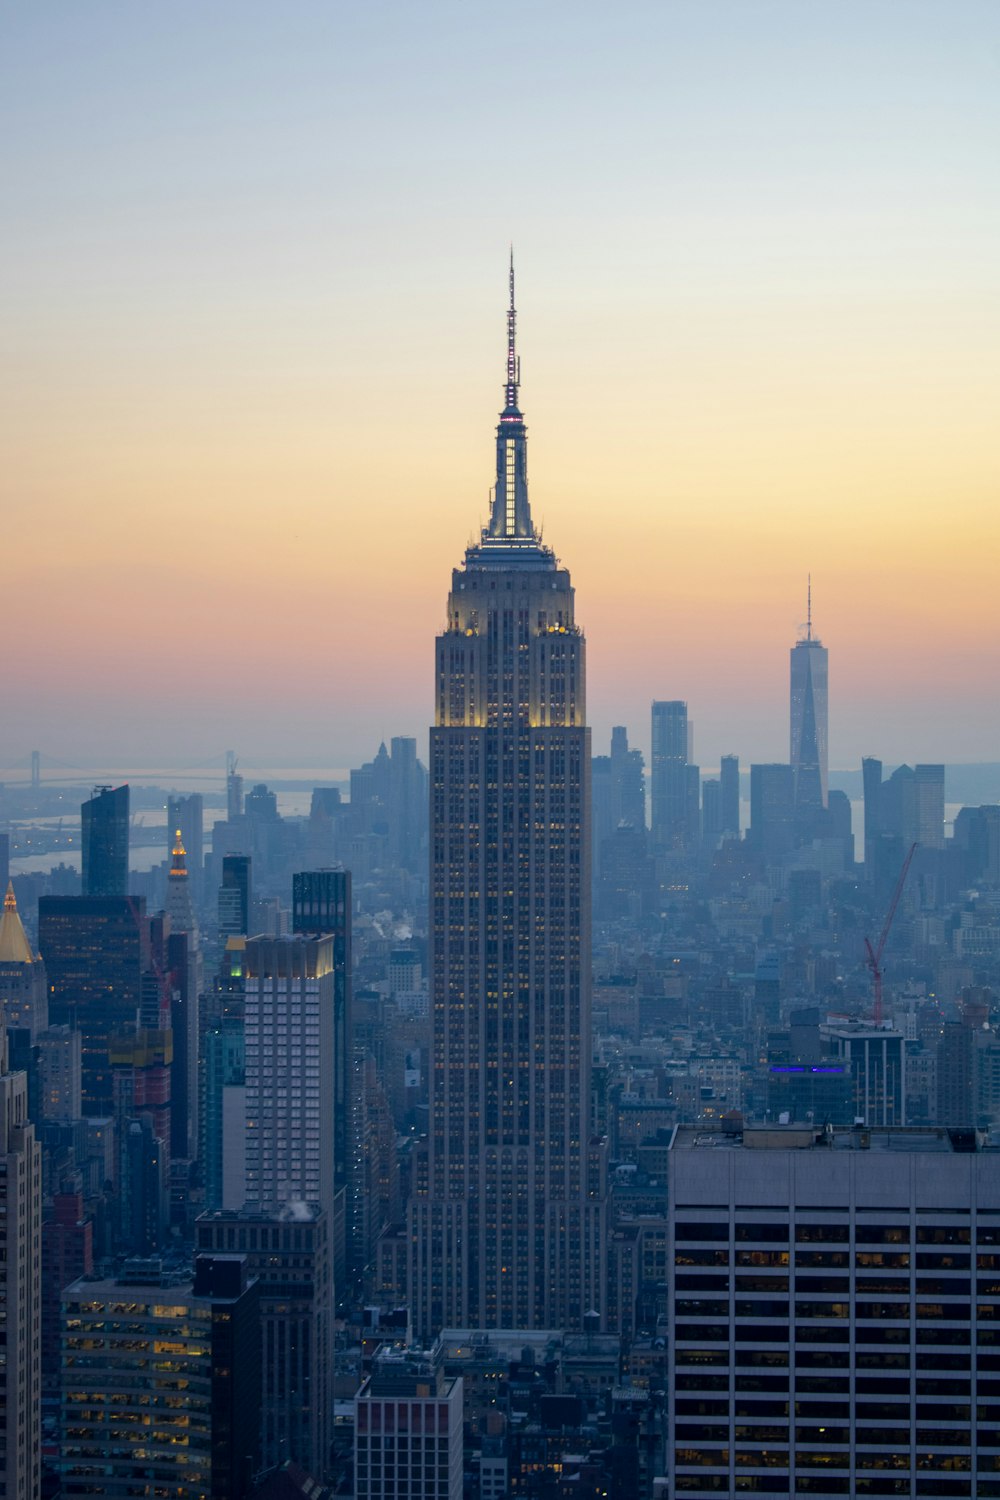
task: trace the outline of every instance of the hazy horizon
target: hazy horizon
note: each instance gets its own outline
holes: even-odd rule
[[[514,240],[532,511],[572,575],[588,650],[589,717],[598,754],[619,722],[648,756],[650,700],[687,700],[699,763],[788,760],[788,665],[812,573],[814,626],[830,652],[830,764],[992,761],[1000,744],[996,391],[1000,374],[1000,10],[992,4],[866,2],[809,8],[784,0],[507,9],[513,54],[474,7],[385,5],[374,12],[302,3],[77,7],[65,1],[9,11],[2,24],[5,341],[6,691],[0,762],[15,767],[33,748],[90,765],[186,762],[244,744],[262,764],[358,764],[394,733],[425,739],[432,714],[433,652],[452,571],[485,516],[503,368],[506,251]]]

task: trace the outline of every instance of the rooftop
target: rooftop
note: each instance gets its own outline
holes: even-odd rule
[[[849,1127],[778,1126],[746,1127],[739,1133],[685,1125],[676,1127],[671,1143],[671,1150],[683,1149],[796,1151],[800,1150],[964,1154],[1000,1150],[1000,1141],[994,1134],[970,1128],[924,1127],[871,1128],[860,1125]]]

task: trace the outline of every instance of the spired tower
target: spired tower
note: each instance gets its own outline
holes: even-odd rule
[[[437,637],[430,810],[433,1045],[429,1141],[418,1168],[409,1214],[409,1295],[415,1327],[426,1338],[443,1327],[578,1328],[588,1310],[603,1318],[604,1157],[590,1133],[590,731],[586,728],[584,638],[575,621],[571,578],[536,532],[528,504],[525,423],[519,407],[512,261],[508,315],[506,399],[497,430],[497,474],[489,523],[453,575],[445,630]]]
[[[806,634],[790,651],[790,761],[793,772],[795,811],[807,814],[826,807],[828,800],[828,651],[813,634],[811,616],[811,577],[808,585]]]

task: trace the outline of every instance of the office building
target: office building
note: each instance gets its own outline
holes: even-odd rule
[[[40,1033],[37,1039],[41,1088],[41,1117],[47,1120],[72,1121],[80,1119],[82,1114],[82,1040],[80,1032],[67,1026],[53,1026]]]
[[[82,1192],[71,1181],[52,1196],[52,1211],[42,1225],[42,1254],[41,1359],[43,1390],[58,1391],[60,1378],[61,1298],[63,1290],[75,1280],[93,1274],[93,1224],[85,1212]]]
[[[359,1269],[356,1240],[349,1227],[359,1219],[358,1186],[352,1178],[353,1147],[351,1139],[353,1055],[352,980],[352,897],[351,872],[343,870],[326,869],[293,874],[292,934],[332,939],[334,1026],[334,1184],[333,1237],[334,1273],[338,1286],[345,1281],[350,1257],[352,1269]],[[395,758],[398,741],[393,741]]]
[[[882,785],[883,763],[875,757],[864,757],[862,763],[864,822],[864,854],[866,879],[870,882],[875,879],[875,864],[877,843],[882,833]]]
[[[129,786],[124,785],[117,788],[95,787],[92,798],[81,806],[82,834],[82,893],[85,897],[104,898],[125,897],[128,890],[129,825]]]
[[[646,809],[644,764],[641,751],[629,748],[627,729],[623,726],[613,726],[610,755],[591,757],[591,803],[592,871],[595,911],[602,905],[601,891],[605,852],[620,830],[627,829],[632,833],[632,844],[638,843],[645,858],[646,828]]]
[[[891,1027],[874,1027],[866,1023],[848,1022],[830,1022],[819,1027],[832,1057],[849,1069],[852,1080],[854,1117],[870,1127],[902,1126],[906,1124],[906,1071],[907,1045],[905,1037]]]
[[[9,1068],[6,1025],[0,1005],[0,1224],[3,1234],[0,1258],[0,1301],[2,1344],[0,1351],[0,1478],[4,1495],[12,1500],[39,1500],[41,1474],[40,1431],[41,1369],[41,1234],[42,1210],[41,1152],[28,1112],[27,1074]]]
[[[971,886],[981,882],[991,885],[1000,885],[1000,804],[975,807],[961,807],[954,821],[954,849],[960,852],[961,869],[960,878],[963,884]]]
[[[82,1037],[82,1080],[83,1108],[85,1115],[106,1116],[113,1112],[113,1095],[108,1050],[109,1038],[135,1032],[139,1014],[142,972],[145,967],[148,938],[144,898],[43,896],[39,900],[39,947],[46,966],[49,986],[49,1021],[52,1026],[67,1025],[80,1030]]]
[[[944,766],[940,764],[901,765],[885,780],[881,782],[882,763],[869,758],[862,763],[865,774],[866,842],[869,836],[868,806],[871,800],[871,834],[891,837],[895,842],[895,851],[904,853],[915,842],[926,848],[941,848],[944,843]]]
[[[355,1396],[355,1500],[461,1500],[463,1493],[463,1377],[445,1375],[440,1344],[429,1350],[390,1346],[382,1348],[374,1358],[372,1372]]]
[[[336,1070],[333,939],[300,936],[276,939],[252,938],[245,947],[245,1041],[247,1130],[245,1202],[271,1213],[292,1202],[316,1202],[330,1210],[334,1193],[334,1081]]]
[[[170,1006],[170,1026],[173,1033],[174,1062],[172,1083],[171,1154],[176,1160],[189,1161],[197,1156],[199,1133],[198,1055],[200,1024],[200,999],[203,988],[203,967],[198,927],[193,905],[186,851],[181,828],[176,828],[167,880],[167,915],[169,923],[165,946],[166,970],[165,976]]]
[[[62,1445],[60,1466],[63,1496],[141,1497],[174,1495],[189,1500],[246,1500],[258,1465],[260,1400],[259,1295],[242,1256],[198,1256],[193,1281],[162,1275],[158,1261],[127,1261],[120,1279],[74,1281],[63,1293]]]
[[[222,878],[218,896],[218,921],[220,933],[224,935],[249,935],[252,888],[251,883],[251,857],[246,854],[225,854],[222,863]]]
[[[897,1495],[947,1497],[1000,1496],[1000,1428],[992,1419],[1000,1389],[1000,1339],[995,1300],[1000,1284],[1000,1152],[982,1149],[973,1131],[804,1128],[746,1130],[734,1136],[681,1126],[674,1134],[669,1171],[669,1494],[681,1496],[757,1494],[778,1497]]]
[[[226,1016],[212,1022],[202,1033],[201,1085],[199,1111],[200,1145],[198,1154],[203,1178],[205,1207],[209,1209],[240,1209],[244,1203],[246,1183],[246,1110],[244,1022],[242,1017]]]
[[[707,778],[702,785],[702,839],[706,849],[711,850],[716,848],[722,835],[721,784],[719,779]]]
[[[741,829],[741,805],[739,760],[737,755],[726,755],[721,758],[720,769],[720,807],[722,831],[724,835],[739,838]]]
[[[811,579],[809,584],[806,634],[790,650],[790,762],[792,770],[794,803],[801,819],[826,807],[828,798],[828,652],[812,632]]]
[[[318,1204],[300,1203],[274,1217],[249,1210],[205,1212],[195,1222],[198,1251],[245,1256],[249,1275],[256,1278],[260,1315],[260,1465],[267,1469],[290,1458],[318,1477],[328,1472],[331,1435],[333,1358],[333,1312],[327,1215]]]
[[[351,1000],[352,994],[352,909],[351,872],[342,870],[320,870],[295,873],[293,877],[292,925],[294,936],[331,937],[336,1072],[334,1082],[335,1140],[334,1165],[337,1187],[345,1186],[348,1155],[347,1121],[350,1111],[350,1088],[352,1040]]]
[[[33,1038],[48,1026],[48,994],[46,973],[43,961],[33,953],[22,924],[12,883],[8,882],[0,924],[0,1007],[4,1011],[8,1028],[28,1028]]]
[[[683,849],[690,844],[692,786],[690,758],[692,732],[685,701],[653,701],[652,710],[651,796],[651,830],[654,847],[661,851]],[[697,773],[695,773],[694,796],[697,807]]]
[[[916,842],[924,848],[940,849],[944,847],[945,769],[944,764],[917,764],[914,769],[915,830],[912,842]]]
[[[747,837],[750,844],[767,863],[779,862],[794,846],[795,830],[794,784],[792,766],[780,763],[750,765],[750,825]]]
[[[612,830],[623,824],[644,832],[646,828],[646,808],[644,763],[641,751],[629,747],[627,729],[623,726],[613,726],[612,731],[610,761],[610,810]]]
[[[602,1163],[589,1131],[590,1048],[590,738],[586,723],[584,643],[569,575],[535,532],[528,501],[525,423],[519,408],[512,271],[506,397],[497,432],[496,485],[488,524],[453,576],[445,629],[436,643],[435,724],[431,731],[431,988],[433,1040],[429,1141],[418,1162],[410,1208],[410,1300],[416,1329],[424,1340],[445,1326],[580,1326],[585,1311],[604,1308]]]

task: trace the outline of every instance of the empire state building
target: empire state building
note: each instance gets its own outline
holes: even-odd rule
[[[525,423],[520,408],[512,264],[507,329],[506,399],[497,430],[497,468],[489,523],[453,574],[445,628],[435,643],[435,724],[431,732],[431,911],[433,1047],[429,1138],[418,1164],[408,1226],[410,1303],[416,1329],[426,1337],[443,1327],[576,1328],[589,1310],[603,1316],[604,1158],[589,1129],[591,1053],[590,1022],[590,734],[585,721],[585,655],[570,578],[533,526],[528,500]]]

